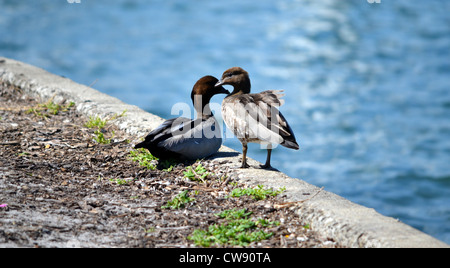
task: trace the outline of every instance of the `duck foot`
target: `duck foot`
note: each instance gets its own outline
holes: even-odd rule
[[[239,167],[242,169],[250,168],[250,166],[246,163],[241,163],[243,164]]]
[[[270,165],[265,164],[264,165],[260,165],[260,168],[270,170],[275,170],[275,168],[274,168],[269,164]]]

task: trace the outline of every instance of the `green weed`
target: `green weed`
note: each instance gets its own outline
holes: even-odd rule
[[[169,209],[167,208],[175,209],[184,208],[185,206],[185,204],[195,201],[195,198],[193,198],[189,196],[189,192],[186,190],[176,196],[171,200],[167,202],[168,203],[160,208],[165,209]]]
[[[263,230],[264,227],[279,225],[279,222],[270,222],[264,219],[252,220],[247,218],[253,213],[245,210],[246,209],[238,210],[233,209],[224,211],[216,215],[226,220],[226,223],[210,225],[207,230],[195,230],[188,238],[189,240],[193,240],[196,245],[204,247],[209,247],[214,244],[221,245],[225,245],[246,246],[251,243],[260,241],[271,237],[274,233],[269,233]]]
[[[36,106],[31,108],[26,111],[27,114],[32,113],[37,116],[43,118],[47,118],[51,116],[52,115],[57,115],[61,112],[67,112],[70,108],[74,106],[76,104],[73,102],[68,103],[70,104],[64,105],[56,104],[50,99],[47,103],[41,104],[36,105]]]
[[[216,214],[218,217],[230,220],[246,218],[252,214],[254,213],[250,211],[248,211],[245,209],[238,210],[234,209],[230,209],[232,210],[226,210],[220,213]]]
[[[174,166],[175,165],[171,165],[167,168],[163,169],[163,171],[167,172],[171,172],[173,170]]]
[[[85,125],[85,127],[92,128],[94,128],[103,129],[106,125],[108,121],[109,120],[104,120],[97,116],[96,117],[90,116],[88,121]]]
[[[253,199],[258,200],[265,200],[267,197],[272,196],[276,196],[286,190],[285,186],[279,190],[275,191],[272,189],[264,189],[264,185],[259,185],[254,188],[237,188],[233,189],[233,190],[229,196],[230,197],[240,197],[245,195],[249,196]]]
[[[94,133],[95,135],[93,139],[98,143],[101,144],[109,144],[111,143],[111,139],[114,138],[116,132],[112,131],[112,135],[110,139],[105,138],[104,134],[102,130],[96,130]]]
[[[175,159],[164,159],[159,161],[159,167],[163,169],[163,171],[168,172],[169,172],[173,171],[174,167],[178,164],[178,161]]]
[[[94,134],[94,141],[95,141],[100,144],[110,144],[115,135],[114,131],[112,131],[111,138],[106,138],[104,134],[106,132],[105,128],[108,122],[124,116],[127,110],[125,110],[120,114],[116,114],[111,117],[111,118],[107,119],[103,119],[98,116],[94,117],[90,115],[88,122],[83,126],[93,129],[95,129]]]
[[[155,170],[156,168],[156,162],[159,158],[154,157],[149,151],[144,148],[140,148],[130,151],[130,152],[129,156],[132,161],[138,162],[140,166],[145,167],[151,170]]]
[[[110,181],[116,183],[118,185],[127,185],[133,180],[127,179],[129,180],[125,179],[121,179],[117,178],[115,179],[110,179]]]
[[[194,167],[190,166],[187,167],[185,172],[184,173],[184,177],[189,179],[193,181],[199,181],[206,182],[203,180],[209,176],[213,175],[213,174],[209,172],[199,163],[197,166],[198,167],[192,168]]]
[[[147,233],[151,233],[155,232],[156,228],[155,227],[151,227],[147,229],[144,228],[144,232]]]
[[[21,152],[23,153],[19,153],[18,156],[19,157],[21,157],[26,156],[31,154],[27,152]]]

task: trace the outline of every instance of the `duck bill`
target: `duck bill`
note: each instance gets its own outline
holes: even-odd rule
[[[223,87],[221,86],[225,83],[221,82],[223,81],[221,80],[219,81],[215,84],[215,87],[220,89],[221,90],[217,93],[220,94],[225,94],[229,95],[231,93]]]
[[[224,85],[223,80],[219,80],[215,85],[215,87],[218,87]]]

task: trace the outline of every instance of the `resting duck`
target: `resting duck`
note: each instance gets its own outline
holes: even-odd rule
[[[146,148],[156,157],[165,159],[170,158],[177,158],[193,160],[205,158],[217,152],[222,143],[220,128],[209,107],[210,99],[217,94],[229,94],[229,91],[220,86],[215,86],[219,79],[212,76],[205,76],[198,80],[194,86],[191,95],[192,101],[198,117],[194,120],[183,117],[179,117],[167,120],[154,130],[150,132],[143,142],[136,145],[135,148]]]
[[[230,128],[242,144],[243,148],[243,156],[241,169],[249,167],[246,161],[247,147],[247,143],[259,143],[267,146],[267,157],[265,165],[261,166],[263,168],[271,168],[270,161],[271,160],[272,144],[280,144],[288,148],[298,150],[299,146],[296,141],[293,131],[284,117],[276,108],[284,104],[284,100],[281,99],[283,90],[270,90],[255,94],[250,94],[251,85],[248,73],[240,67],[234,67],[225,71],[221,79],[215,86],[222,87],[222,85],[232,85],[234,88],[233,92],[226,97],[222,104],[222,116],[228,128]]]

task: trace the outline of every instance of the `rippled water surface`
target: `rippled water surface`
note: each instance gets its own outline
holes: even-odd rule
[[[385,215],[394,217],[448,243],[450,236],[450,1],[417,1],[397,0],[371,4],[364,0],[343,1],[271,0],[252,1],[116,0],[83,0],[78,4],[70,4],[65,0],[30,1],[0,0],[0,55],[27,62],[93,87],[165,118],[173,117],[171,107],[178,102],[189,102],[190,90],[199,77],[209,74],[218,77],[229,67],[241,66],[251,74],[253,92],[269,89],[285,89],[286,103],[281,109],[295,131],[301,150],[295,151],[279,147],[273,153],[272,164],[290,176],[299,178],[376,210]],[[250,147],[249,156],[263,162],[266,154],[256,144]],[[224,144],[240,151],[240,143],[234,138],[228,138]],[[220,103],[223,96],[217,96],[213,100]]]

